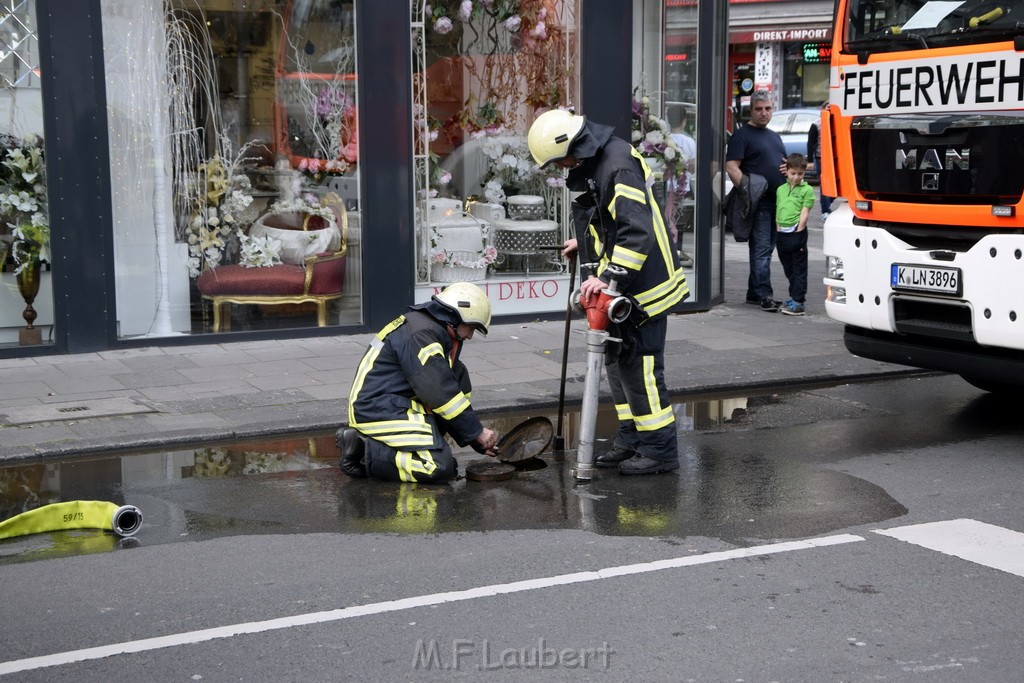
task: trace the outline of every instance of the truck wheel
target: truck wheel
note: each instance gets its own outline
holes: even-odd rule
[[[1024,392],[1024,388],[1018,385],[1002,382],[961,375],[963,379],[975,387],[988,392],[1002,395],[1019,394]]]

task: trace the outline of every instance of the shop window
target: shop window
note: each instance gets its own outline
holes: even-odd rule
[[[681,153],[672,174],[665,182],[663,210],[672,233],[691,292],[690,303],[721,295],[720,258],[722,234],[720,201],[725,194],[724,153],[726,143],[722,127],[701,128],[698,124],[697,110],[720,112],[725,125],[725,93],[729,93],[729,101],[738,107],[732,112],[738,119],[741,112],[739,105],[749,99],[754,77],[753,63],[741,62],[727,75],[723,35],[698,35],[700,12],[711,11],[711,4],[686,3],[666,6],[663,70],[663,91],[667,94],[662,109],[671,137]],[[720,75],[719,90],[707,93],[697,93],[698,47],[704,47],[700,54],[709,54],[706,45],[713,44],[722,39],[722,52],[712,63],[699,66]],[[698,142],[713,140],[711,158],[698,158]],[[712,208],[709,216],[698,215],[697,205],[710,195]],[[702,269],[712,274],[710,289],[701,291]],[[725,19],[721,6],[713,10],[720,15],[724,26]]]
[[[0,299],[0,346],[28,346],[51,343],[53,336],[53,302],[50,266],[50,236],[42,105],[39,75],[39,49],[36,30],[36,10],[34,1],[5,2],[0,9],[0,155]]]
[[[538,170],[525,144],[528,128],[538,114],[551,108],[573,106],[578,100],[578,49],[577,44],[578,0],[520,0],[516,2],[463,2],[459,0],[411,0],[416,194],[417,300],[422,300],[452,281],[475,281],[488,291],[496,314],[563,310],[568,293],[566,266],[556,249],[569,235],[566,192],[561,169]]]
[[[360,290],[359,155],[357,135],[355,2],[351,0],[251,0],[240,4],[213,0],[102,0],[110,146],[118,333],[121,338],[268,330],[361,323],[362,315]]]

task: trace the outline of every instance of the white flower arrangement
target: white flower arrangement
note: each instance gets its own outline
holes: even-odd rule
[[[237,234],[240,246],[240,265],[250,268],[268,267],[282,263],[281,256],[282,243],[278,240],[270,237],[247,236],[239,230]]]
[[[49,228],[45,164],[42,138],[32,133],[22,139],[4,133],[0,138],[0,212],[10,225],[13,238],[12,253],[17,264],[16,272],[20,273],[35,260],[49,261],[50,232]]]
[[[317,196],[311,193],[306,193],[277,201],[269,207],[269,213],[274,214],[297,213],[317,216],[325,220],[328,225],[336,224],[336,218],[334,212],[329,206],[322,204]]]
[[[654,170],[662,170],[674,175],[678,166],[685,165],[686,161],[679,147],[671,137],[671,131],[666,121],[652,114],[650,108],[650,98],[642,94],[638,100],[634,91],[631,125],[631,141],[645,158],[652,159],[659,168]]]
[[[237,218],[252,203],[251,184],[246,174],[234,172],[241,158],[229,163],[221,156],[215,156],[199,167],[199,180],[206,188],[203,205],[198,207],[187,229],[186,238],[189,250],[188,268],[191,277],[196,278],[205,267],[216,267],[223,261],[227,239],[237,228]]]
[[[484,184],[484,195],[489,202],[500,204],[506,200],[505,186],[517,187],[521,192],[531,194],[541,194],[545,186],[550,187],[564,187],[564,177],[560,168],[555,165],[543,170],[538,168],[531,155],[525,137],[508,134],[503,127],[485,134],[485,138],[481,145],[481,151],[491,162]]]

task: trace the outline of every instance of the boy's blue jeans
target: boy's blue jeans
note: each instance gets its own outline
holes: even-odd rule
[[[767,195],[763,197],[756,208],[750,236],[748,243],[750,272],[748,278],[748,287],[746,296],[748,300],[761,300],[774,297],[771,281],[770,265],[775,246],[776,235],[775,226],[775,202],[766,200]]]

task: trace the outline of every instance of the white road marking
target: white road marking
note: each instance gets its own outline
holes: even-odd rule
[[[1024,577],[1024,533],[969,519],[959,519],[878,530],[874,532],[992,568]]]
[[[614,577],[772,554],[863,541],[863,537],[847,534],[765,545],[606,568],[598,570],[485,586],[459,591],[440,593],[268,620],[238,624],[133,641],[5,662],[0,662],[0,675],[45,668],[117,655],[147,651],[248,634],[341,620],[451,602],[534,590],[553,586],[587,582]]]

